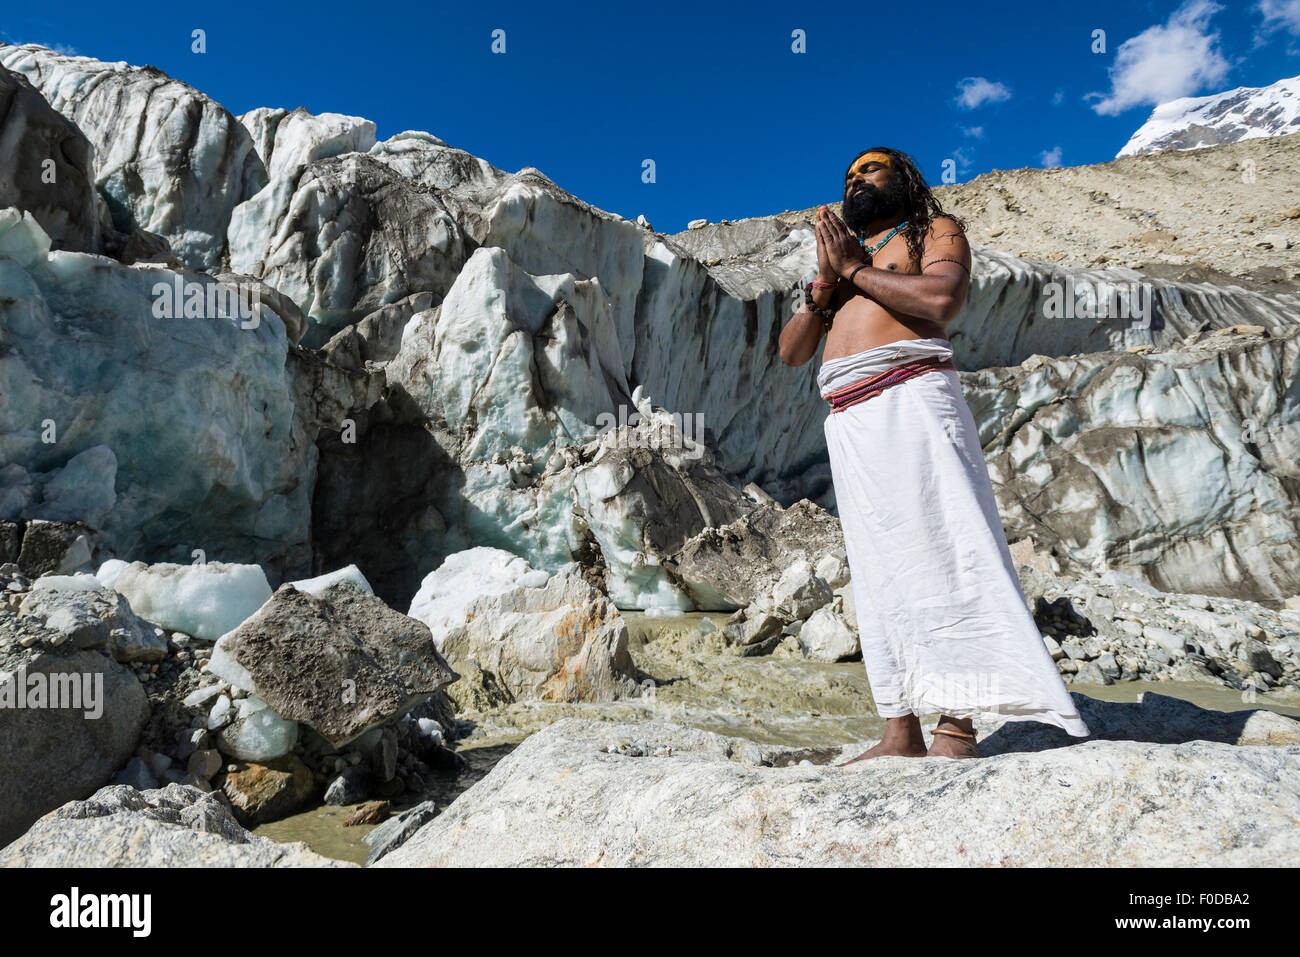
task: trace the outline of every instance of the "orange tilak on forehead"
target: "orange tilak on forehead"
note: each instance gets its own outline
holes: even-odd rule
[[[883,165],[892,169],[892,159],[888,154],[877,152],[869,152],[862,155],[852,166],[847,175],[851,176],[859,172],[869,163],[877,163]]]

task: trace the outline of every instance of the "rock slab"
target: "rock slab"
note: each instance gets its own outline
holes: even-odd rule
[[[257,613],[220,640],[214,653],[212,670],[252,692],[284,720],[304,722],[339,748],[430,696],[458,677],[438,652],[427,625],[394,610],[350,580],[331,585],[317,597],[283,584]]]
[[[1300,746],[1244,746],[1200,740],[1168,745],[1137,741],[1090,741],[1067,748],[1010,752],[978,760],[885,758],[844,768],[798,763],[798,752],[768,768],[752,761],[749,742],[666,723],[612,724],[569,718],[531,736],[481,781],[376,866],[1282,866],[1300,851]],[[606,750],[611,741],[649,741],[652,747],[627,753]]]

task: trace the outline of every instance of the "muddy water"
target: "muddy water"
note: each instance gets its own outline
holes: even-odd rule
[[[719,634],[706,621],[721,627],[725,614],[697,613],[652,618],[636,612],[623,612],[629,626],[630,648],[635,664],[649,679],[641,696],[619,702],[599,704],[518,703],[486,712],[462,714],[468,732],[456,748],[469,761],[469,770],[456,777],[432,782],[430,798],[442,809],[486,773],[520,741],[557,720],[572,716],[615,722],[663,720],[751,740],[766,745],[813,748],[878,738],[885,723],[876,715],[862,661],[825,664],[804,661],[793,648],[783,647],[769,657],[742,658],[727,652]],[[1257,694],[1252,702],[1243,700],[1242,693],[1213,684],[1142,680],[1109,685],[1071,684],[1071,689],[1104,701],[1133,701],[1146,690],[1181,698],[1203,707],[1226,711],[1262,708],[1300,717],[1300,692]],[[350,808],[321,807],[258,828],[255,833],[283,841],[304,841],[320,854],[361,863],[370,849],[360,840],[373,827],[341,827]]]
[[[336,807],[325,805],[255,828],[254,834],[282,842],[306,842],[318,855],[363,864],[370,849],[361,839],[378,825],[360,825],[344,828],[343,821],[352,811],[353,807]]]

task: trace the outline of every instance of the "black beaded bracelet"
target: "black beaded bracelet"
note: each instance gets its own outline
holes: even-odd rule
[[[812,295],[812,284],[810,283],[804,287],[804,304],[806,309],[821,318],[823,326],[826,331],[830,330],[836,310],[832,309],[828,309],[818,306],[814,301]]]

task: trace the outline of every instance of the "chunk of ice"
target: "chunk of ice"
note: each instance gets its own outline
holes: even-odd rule
[[[373,593],[372,587],[356,565],[349,565],[341,569],[312,578],[292,582],[293,587],[299,591],[307,593],[320,598],[330,586],[341,581],[347,581],[356,582],[366,593]]]
[[[117,572],[113,587],[127,598],[136,614],[169,630],[180,631],[203,640],[214,641],[238,627],[271,597],[272,592],[260,566],[213,562],[195,565],[159,564],[151,565],[137,562]]]

